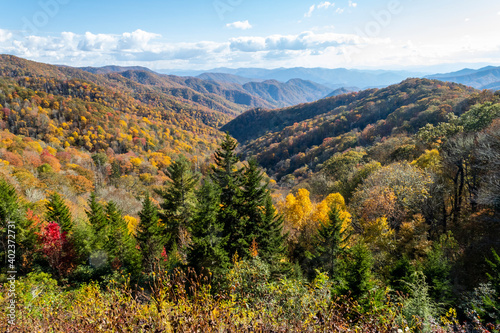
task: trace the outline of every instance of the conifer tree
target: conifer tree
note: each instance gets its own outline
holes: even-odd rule
[[[166,246],[167,251],[171,251],[175,243],[181,246],[186,244],[178,244],[181,239],[181,234],[187,232],[189,229],[196,201],[195,189],[200,177],[192,172],[190,163],[185,157],[181,156],[178,160],[173,162],[167,169],[171,180],[166,184],[165,188],[156,192],[165,200],[160,204],[161,209],[159,213],[159,217],[166,226],[164,233],[167,241]]]
[[[158,216],[158,210],[152,202],[148,193],[145,198],[142,209],[139,213],[140,219],[136,236],[137,242],[140,247],[143,261],[143,266],[146,272],[152,272],[154,268],[154,263],[160,256],[163,249],[164,239],[162,230],[160,226],[160,220]]]
[[[102,250],[108,238],[108,227],[106,217],[103,206],[97,201],[97,197],[94,191],[90,196],[88,203],[90,209],[85,211],[92,229],[93,235],[93,239],[92,246],[94,251]]]
[[[239,160],[235,153],[237,142],[227,134],[221,145],[216,151],[214,157],[216,165],[212,167],[212,171],[210,176],[214,183],[220,190],[220,201],[221,209],[219,210],[218,219],[223,225],[224,234],[227,239],[227,244],[225,249],[229,256],[233,256],[236,252],[241,256],[248,251],[250,244],[246,237],[246,220],[241,217],[241,187],[242,183],[241,170],[238,170],[236,165]]]
[[[198,207],[193,221],[192,232],[192,242],[188,258],[189,264],[199,270],[203,268],[217,271],[226,267],[229,262],[229,258],[225,249],[227,238],[223,236],[223,225],[218,219],[220,211],[220,204],[218,188],[207,179],[198,193]]]
[[[367,295],[368,292],[374,287],[374,283],[372,279],[372,256],[370,251],[364,242],[359,242],[350,249],[349,250],[349,257],[346,263],[346,272],[345,276],[347,292],[349,292],[356,299],[360,299]]]
[[[284,218],[282,215],[278,214],[272,203],[271,197],[268,191],[265,198],[265,204],[262,224],[258,226],[258,230],[256,240],[260,249],[259,251],[262,258],[270,262],[279,259],[285,255],[286,250],[286,246],[285,242],[287,235],[283,233]]]
[[[264,226],[264,213],[263,209],[265,204],[265,200],[267,195],[267,184],[262,184],[263,180],[263,173],[259,168],[256,161],[252,159],[245,168],[243,174],[243,182],[241,194],[241,200],[240,213],[246,225],[244,239],[244,245],[250,246],[250,245],[255,238],[260,248],[260,241],[262,238],[262,233],[265,233]],[[242,256],[244,253],[240,253]]]
[[[117,268],[123,265],[130,272],[137,272],[139,261],[139,253],[136,248],[135,239],[129,234],[127,222],[123,217],[122,214],[113,201],[109,201],[106,206],[106,218],[109,229],[109,236],[105,248],[108,254],[111,263],[118,266]]]
[[[339,277],[341,273],[341,256],[344,250],[344,245],[347,237],[342,230],[343,221],[340,214],[340,211],[337,205],[334,205],[329,212],[328,220],[321,224],[318,230],[317,239],[316,255],[315,256],[316,265],[320,267],[324,270],[329,273],[332,278]]]
[[[57,223],[60,227],[61,232],[70,233],[73,228],[73,224],[71,214],[68,207],[65,203],[62,197],[56,192],[50,195],[49,200],[46,205],[47,212],[45,217],[48,222],[53,222]]]
[[[35,244],[28,244],[29,238],[31,238],[27,234],[27,228],[26,221],[23,217],[22,207],[19,202],[19,198],[14,187],[8,183],[4,179],[0,179],[0,253],[2,265],[0,266],[7,268],[9,263],[7,254],[8,244],[8,238],[9,230],[15,230],[16,242],[18,245],[16,253],[15,251],[16,258],[15,262],[19,263],[23,262],[21,260],[23,252],[27,253],[32,250]]]

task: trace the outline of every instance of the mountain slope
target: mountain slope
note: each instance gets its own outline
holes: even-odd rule
[[[327,97],[333,97],[341,95],[359,91],[360,89],[356,87],[343,87],[335,90],[326,96]]]
[[[238,84],[243,85],[250,82],[261,82],[264,80],[260,79],[253,79],[225,73],[204,73],[199,75],[196,77],[203,80],[219,82],[220,83],[234,83]]]
[[[282,83],[275,80],[269,80],[261,82],[253,82],[247,83],[242,87],[253,95],[257,95],[267,101],[281,107],[294,105],[302,103],[315,101],[325,96],[330,90],[330,89],[322,85],[309,81],[298,79],[292,79],[285,83]]]
[[[375,87],[386,86],[400,82],[409,77],[422,77],[421,73],[402,71],[368,70],[360,70],[339,68],[335,69],[319,68],[308,68],[299,67],[295,68],[279,68],[275,69],[247,68],[232,69],[226,68],[218,68],[206,72],[211,73],[224,73],[244,77],[267,80],[276,80],[282,82],[286,82],[292,79],[300,79],[315,82],[327,86],[331,89],[335,89],[346,86],[369,87]]]
[[[500,85],[500,67],[489,66],[476,70],[468,69],[464,69],[460,71],[451,73],[431,75],[427,78],[434,79],[438,79],[444,81],[459,83],[473,87],[477,89],[484,89],[497,90]]]
[[[80,67],[79,69],[95,74],[104,74],[115,73],[119,73],[132,70],[137,71],[147,71],[152,72],[151,70],[145,67],[137,66],[124,67],[120,66],[105,66],[101,67]]]
[[[492,95],[481,95],[476,90],[462,85],[424,79],[408,79],[399,84],[382,89],[373,89],[325,99],[316,102],[278,110],[251,110],[233,120],[222,128],[242,142],[241,152],[244,157],[255,156],[260,164],[267,169],[268,174],[280,178],[306,166],[310,169],[323,162],[335,152],[361,145],[370,145],[384,137],[401,133],[414,133],[428,123],[435,123],[446,120],[447,115],[452,112],[460,114],[479,101]]]
[[[163,150],[172,156],[181,152],[188,154],[201,155],[207,154],[213,148],[221,133],[216,129],[229,120],[229,116],[186,100],[177,99],[158,92],[148,86],[139,84],[116,73],[105,75],[95,75],[76,68],[61,67],[38,63],[11,56],[0,56],[0,103],[2,107],[0,114],[0,128],[7,129],[12,133],[44,141],[56,149],[71,147],[83,148],[91,152],[105,151],[110,148],[116,153],[125,153],[131,150],[138,154],[144,154],[148,151]]]

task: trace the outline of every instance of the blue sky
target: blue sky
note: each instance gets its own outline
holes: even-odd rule
[[[406,69],[445,64],[459,68],[464,66],[477,67],[485,64],[500,65],[500,2],[496,0],[334,0],[330,1],[288,0],[156,0],[149,1],[75,0],[24,0],[0,2],[0,53],[12,54],[37,61],[78,66],[137,65],[158,69],[208,69],[218,67],[326,67]]]

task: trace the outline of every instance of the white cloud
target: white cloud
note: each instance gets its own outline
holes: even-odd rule
[[[246,21],[238,21],[231,23],[226,24],[226,27],[229,28],[247,30],[252,28],[252,26],[247,19]]]
[[[305,16],[303,17],[311,17],[313,13],[316,8],[316,5],[312,5],[309,9],[309,11],[303,15]]]
[[[166,42],[160,35],[140,30],[118,34],[103,34],[88,32],[83,35],[65,31],[59,35],[45,35],[24,37],[7,30],[0,30],[0,53],[11,54],[37,61],[75,66],[99,66],[112,64],[125,66],[140,65],[154,69],[167,68],[183,68],[204,69],[225,66],[229,63],[233,67],[293,67],[297,66],[340,67],[372,67],[422,65],[436,64],[446,62],[488,62],[494,64],[499,63],[500,55],[500,38],[492,39],[490,35],[485,35],[481,32],[470,31],[468,36],[461,35],[444,42],[440,39],[412,39],[412,43],[386,38],[370,38],[354,34],[340,34],[326,28],[313,31],[305,31],[299,34],[238,37],[221,42],[209,41],[174,43]]]
[[[0,29],[0,42],[5,42],[11,39],[12,37],[12,33],[6,30]]]
[[[331,7],[333,7],[336,5],[333,3],[331,3],[327,1],[320,3],[317,8],[320,9],[327,9]]]
[[[323,50],[330,47],[335,47],[367,43],[369,44],[378,43],[386,43],[387,39],[365,39],[353,34],[322,33],[318,34],[308,31],[295,35],[273,35],[265,37],[240,37],[230,39],[230,49],[233,51],[250,52],[295,50]]]
[[[341,14],[346,10],[342,8],[337,8],[336,11],[336,13]]]
[[[465,22],[468,22],[472,19],[469,18],[465,18]]]
[[[304,17],[312,17],[313,12],[318,9],[322,9],[327,10],[325,9],[331,8],[335,6],[335,3],[332,3],[328,1],[323,1],[325,2],[322,2],[317,5],[313,5],[310,7],[308,12],[304,14]]]
[[[119,49],[128,50],[138,50],[136,49],[142,50],[146,49],[150,41],[156,38],[158,38],[162,36],[154,33],[150,33],[139,29],[131,33],[123,33],[119,40],[118,45]]]
[[[351,0],[349,0],[348,5],[349,7],[353,7],[353,8],[357,7],[358,4],[354,2]]]

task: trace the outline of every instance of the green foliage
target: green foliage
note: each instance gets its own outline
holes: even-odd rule
[[[103,249],[108,237],[108,227],[106,217],[103,206],[97,201],[97,197],[94,191],[90,196],[88,204],[89,208],[86,212],[90,225],[92,229],[93,236],[93,240],[92,245],[93,251],[98,251]]]
[[[229,263],[229,258],[226,249],[227,236],[223,236],[224,225],[218,219],[220,208],[220,196],[219,189],[212,183],[208,180],[205,180],[202,187],[197,193],[198,203],[192,226],[192,242],[188,257],[188,263],[200,271],[204,268],[219,273],[225,269]]]
[[[63,198],[56,192],[50,195],[48,202],[46,204],[46,209],[47,211],[45,217],[47,221],[52,222],[56,222],[60,227],[62,232],[70,233],[73,229],[73,223],[71,214],[68,207],[65,203]]]
[[[487,273],[488,283],[486,286],[480,286],[476,291],[480,296],[478,300],[471,304],[473,309],[478,315],[482,322],[487,323],[493,322],[496,324],[500,324],[500,257],[494,249],[491,250],[491,260],[485,259],[489,269]]]
[[[442,312],[442,310],[436,302],[429,296],[429,287],[426,281],[425,276],[422,272],[418,272],[413,273],[411,282],[405,282],[409,291],[408,297],[403,297],[401,301],[403,305],[402,314],[408,326],[414,329],[425,332],[432,332],[431,327],[431,323],[436,320]]]
[[[421,269],[429,286],[429,295],[435,300],[441,304],[449,305],[451,302],[452,294],[451,275],[452,263],[448,254],[456,252],[456,244],[454,238],[442,234],[440,241],[434,243],[432,250],[428,253],[426,258],[422,264]]]
[[[367,296],[369,292],[375,288],[375,282],[372,273],[372,256],[367,246],[362,242],[358,242],[349,251],[346,261],[346,265],[344,278],[346,283],[343,292],[348,293],[357,300],[361,300]]]
[[[21,202],[21,198],[18,195],[15,188],[4,179],[0,177],[0,257],[3,263],[1,275],[8,270],[9,265],[13,264],[17,271],[23,271],[33,263],[27,262],[26,264],[22,259],[24,255],[27,258],[32,258],[36,244],[36,236],[25,215],[25,208]],[[12,260],[12,253],[15,253],[15,260]]]
[[[237,169],[236,164],[239,160],[235,153],[237,143],[227,133],[224,141],[221,143],[220,148],[216,150],[214,157],[216,165],[212,167],[210,177],[214,183],[220,190],[220,207],[218,219],[224,226],[224,235],[228,237],[225,250],[231,256],[237,253],[245,256],[250,246],[248,237],[245,237],[247,228],[246,221],[242,216],[240,211],[242,194],[241,193],[241,186],[243,182],[241,171]]]
[[[166,247],[167,251],[171,251],[173,247],[174,243],[183,248],[187,245],[182,243],[182,237],[191,225],[193,213],[196,202],[195,190],[200,177],[192,172],[190,163],[182,156],[168,168],[170,179],[164,187],[156,192],[162,197],[163,201],[160,206],[161,208],[159,215],[161,220],[165,226],[164,235],[167,242]]]
[[[476,105],[462,115],[460,117],[460,123],[463,127],[465,132],[478,132],[486,128],[491,124],[492,120],[500,116],[500,104],[494,104],[490,102],[485,103]]]
[[[138,274],[140,269],[140,256],[139,252],[136,248],[136,241],[129,232],[127,223],[113,201],[107,203],[105,208],[106,220],[108,227],[108,233],[107,242],[104,247],[108,255],[109,262],[113,268],[117,269],[122,268],[126,271],[131,273]]]
[[[160,220],[158,216],[158,210],[152,202],[148,192],[143,202],[143,208],[139,213],[140,221],[137,230],[137,234],[136,238],[142,255],[142,266],[145,273],[153,272],[155,263],[159,262],[161,253],[164,248],[162,245],[166,243],[164,239],[164,233],[160,225]]]
[[[284,217],[277,212],[272,203],[271,196],[268,194],[264,199],[265,204],[262,223],[259,227],[257,236],[255,239],[259,248],[259,255],[268,262],[273,263],[281,262],[286,252],[286,240],[288,235],[283,232],[284,222]]]
[[[320,269],[322,271],[327,272],[333,281],[337,282],[341,281],[345,273],[344,271],[345,247],[346,242],[349,236],[345,234],[342,230],[343,221],[338,207],[335,204],[331,209],[328,217],[328,221],[322,221],[318,231],[315,257],[314,257],[316,264]]]

